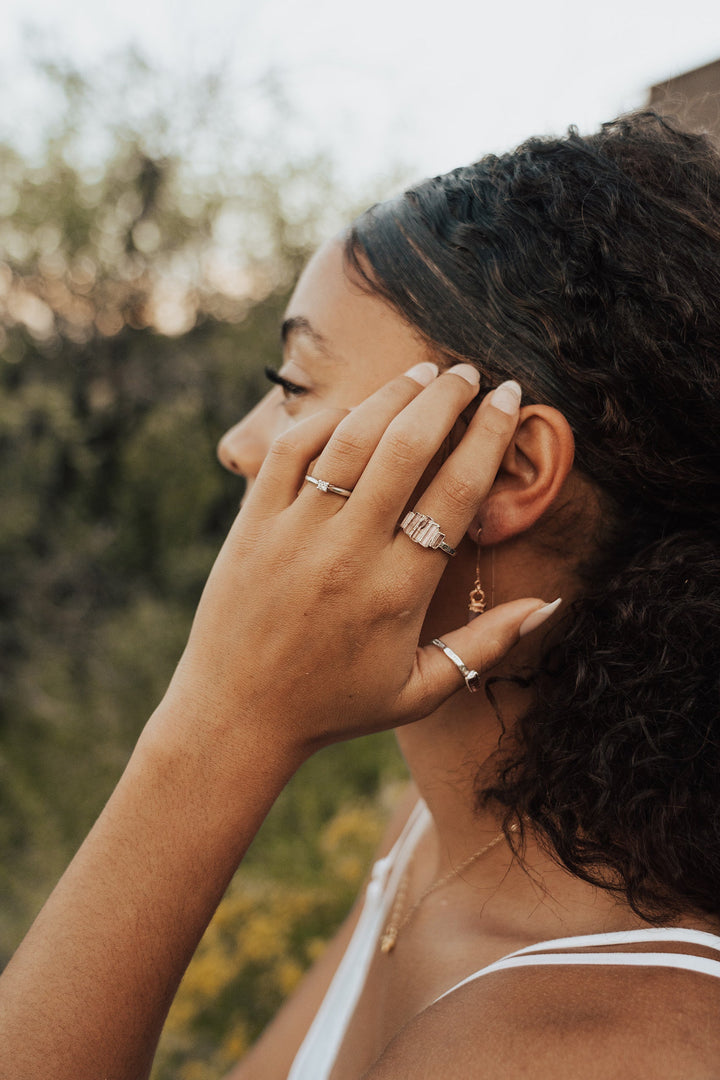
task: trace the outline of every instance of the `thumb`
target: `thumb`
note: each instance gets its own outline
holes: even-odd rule
[[[476,677],[468,677],[468,689],[479,690],[481,685],[480,676],[497,664],[519,639],[544,624],[563,602],[559,597],[551,604],[538,599],[521,599],[502,604],[472,620],[468,625],[443,635],[441,642],[454,656],[449,656],[439,645],[431,644],[418,648],[414,671],[403,692],[402,708],[415,719],[430,712],[463,686],[465,675],[459,664],[464,665],[468,672],[476,672]]]

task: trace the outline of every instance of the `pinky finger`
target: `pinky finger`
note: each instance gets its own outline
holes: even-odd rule
[[[473,620],[469,625],[450,632],[431,644],[418,649],[414,671],[402,694],[400,709],[409,714],[406,722],[428,714],[459,689],[478,690],[481,686],[481,675],[496,665],[522,637],[538,628],[550,618],[562,602],[559,598],[549,605],[538,599],[522,599],[503,604]]]

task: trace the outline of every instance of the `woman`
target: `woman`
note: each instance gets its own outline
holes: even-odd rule
[[[650,114],[608,124],[596,137],[539,141],[440,178],[372,211],[314,256],[286,312],[284,364],[265,400],[220,443],[223,464],[248,477],[249,495],[211,574],[183,658],[114,795],[2,979],[1,1074],[19,1078],[146,1076],[166,1009],[203,928],[272,801],[299,764],[320,745],[372,730],[395,726],[416,785],[386,841],[365,897],[315,969],[233,1077],[398,1080],[408,1077],[717,1077],[720,1071],[720,798],[718,498],[720,369],[720,161],[702,138],[680,133]]]

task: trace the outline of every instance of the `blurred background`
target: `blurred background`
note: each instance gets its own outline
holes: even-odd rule
[[[278,326],[291,286],[309,252],[366,206],[414,180],[510,147],[530,134],[562,132],[571,122],[584,130],[649,101],[699,127],[720,130],[720,21],[711,2],[615,0],[586,9],[561,0],[500,6],[464,1],[367,0],[358,8],[325,0],[207,0],[201,5],[168,0],[132,0],[106,8],[74,0],[4,0],[0,62],[0,964],[5,962],[110,792],[144,721],[159,700],[182,648],[203,582],[237,507],[242,485],[220,471],[213,454],[217,439],[264,393],[262,367],[278,363]],[[282,795],[208,931],[171,1012],[154,1074],[155,1080],[217,1080],[240,1055],[295,985],[350,905],[405,775],[391,734],[332,748],[310,761]]]

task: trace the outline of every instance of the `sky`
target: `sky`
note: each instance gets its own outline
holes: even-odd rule
[[[160,72],[198,74],[221,69],[238,88],[237,102],[248,101],[243,89],[271,73],[280,79],[292,108],[293,139],[297,148],[327,150],[350,187],[359,187],[399,166],[419,177],[464,164],[486,152],[507,149],[529,135],[563,131],[572,122],[585,132],[624,110],[644,103],[647,86],[720,57],[720,15],[716,0],[653,1],[609,0],[590,5],[577,0],[413,0],[200,0],[123,0],[122,4],[100,4],[94,0],[2,0],[4,32],[0,41],[0,88],[6,125],[14,123],[20,140],[47,111],[47,103],[29,73],[28,26],[42,37],[43,49],[74,60],[81,67],[102,65],[104,58],[132,43]]]

